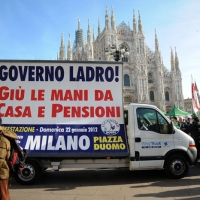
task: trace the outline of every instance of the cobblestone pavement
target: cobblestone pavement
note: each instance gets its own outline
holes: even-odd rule
[[[109,169],[98,170],[70,170],[55,172],[49,169],[45,172],[38,182],[33,185],[19,185],[13,178],[10,183],[11,200],[131,200],[135,199],[150,200],[154,199],[158,200],[162,199],[169,200],[179,199],[188,200],[200,200],[200,162],[195,166],[190,167],[189,173],[185,178],[176,180],[167,178],[163,171],[130,171],[127,169],[107,170]]]

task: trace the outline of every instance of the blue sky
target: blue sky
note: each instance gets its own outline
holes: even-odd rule
[[[81,27],[84,31],[84,38],[87,38],[87,33],[88,19],[90,19],[90,25],[97,35],[98,18],[100,20],[101,30],[103,30],[105,22],[105,11],[107,5],[109,14],[111,14],[111,7],[113,6],[115,15],[116,25],[118,25],[123,21],[132,28],[133,9],[138,20],[138,11],[140,11],[146,43],[154,52],[155,28],[158,36],[161,54],[165,65],[170,71],[170,47],[176,48],[182,73],[183,93],[185,98],[191,98],[191,74],[196,81],[197,85],[200,89],[200,0],[119,0],[67,0],[16,0],[8,1],[0,0],[0,59],[56,59],[60,44],[62,32],[65,36],[65,44],[67,48],[68,34],[70,32],[71,43],[74,44],[74,34],[78,27],[78,17],[81,21]]]

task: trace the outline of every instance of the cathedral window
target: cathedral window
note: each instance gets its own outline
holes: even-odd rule
[[[169,92],[167,90],[165,93],[165,100],[168,101],[169,101]]]
[[[125,74],[124,77],[124,86],[130,86],[130,79],[128,74]]]
[[[124,97],[124,102],[129,103],[131,103],[131,97]]]
[[[153,101],[154,101],[154,91],[150,91],[150,100]]]
[[[148,83],[153,83],[153,77],[152,73],[148,73]]]
[[[128,62],[128,57],[124,56],[123,58],[122,56],[122,62]]]

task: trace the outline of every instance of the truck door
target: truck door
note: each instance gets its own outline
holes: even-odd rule
[[[163,166],[165,152],[166,154],[170,149],[174,149],[174,134],[170,133],[169,134],[170,127],[169,123],[157,110],[150,108],[137,108],[136,110],[137,120],[135,120],[135,160],[139,162],[139,168],[159,168]]]

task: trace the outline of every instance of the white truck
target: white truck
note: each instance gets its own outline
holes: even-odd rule
[[[190,136],[175,128],[170,120],[156,107],[151,105],[131,103],[124,110],[123,101],[123,63],[119,62],[79,62],[43,60],[0,60],[0,116],[2,119],[2,124],[9,130],[16,132],[18,136],[18,143],[28,151],[25,168],[16,175],[16,180],[23,184],[32,184],[37,180],[45,169],[50,168],[57,170],[64,168],[88,168],[92,169],[103,168],[128,168],[131,170],[160,170],[164,169],[167,175],[172,178],[181,178],[185,176],[189,170],[189,166],[194,164],[196,159],[197,153],[194,141]]]

